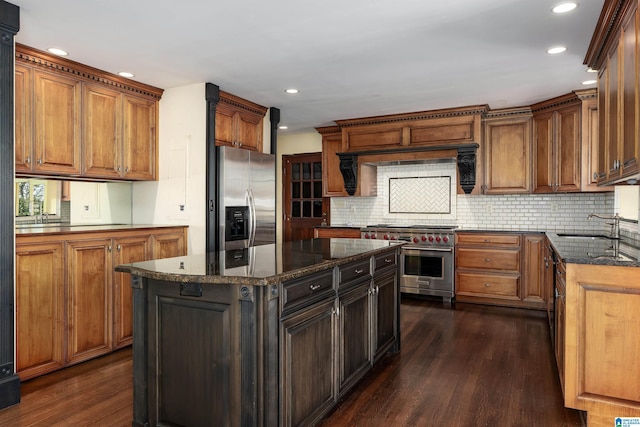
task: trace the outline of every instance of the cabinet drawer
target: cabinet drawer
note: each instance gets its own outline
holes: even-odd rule
[[[314,230],[314,237],[319,238],[360,238],[360,229],[354,228],[340,228],[332,227],[328,228],[324,227],[315,227]]]
[[[470,245],[490,245],[513,246],[520,246],[520,234],[508,234],[498,233],[494,234],[476,233],[456,233],[456,244],[463,245],[467,244]]]
[[[456,248],[456,268],[476,268],[509,271],[518,272],[520,267],[520,251],[508,249],[486,249],[464,248]]]
[[[382,254],[375,256],[374,261],[374,271],[377,272],[386,268],[397,265],[397,259],[396,252],[392,252],[388,253]]]
[[[459,271],[456,275],[456,294],[472,296],[481,296],[497,298],[518,300],[519,276],[461,273]]]
[[[362,279],[371,278],[370,261],[371,260],[367,259],[348,264],[340,267],[339,270],[339,288],[343,288]]]
[[[333,286],[333,270],[328,270],[317,274],[311,275],[300,280],[295,280],[283,283],[282,287],[281,312],[290,311],[299,307],[308,305],[327,297],[333,297],[335,293]]]

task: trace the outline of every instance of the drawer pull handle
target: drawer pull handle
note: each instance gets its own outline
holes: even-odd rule
[[[315,291],[321,288],[321,285],[319,284],[311,284],[309,288],[311,291]]]
[[[390,263],[394,260],[387,258],[385,258],[384,262],[386,263]]]
[[[484,239],[484,242],[488,243],[491,242],[491,239]]]
[[[484,285],[485,287],[489,287],[492,285],[489,283],[485,283]]]
[[[362,274],[364,271],[364,269],[355,269],[355,273],[358,274]]]
[[[485,262],[489,262],[492,260],[489,258],[485,258]]]

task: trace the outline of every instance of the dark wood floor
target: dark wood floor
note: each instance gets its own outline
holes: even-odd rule
[[[442,303],[425,300],[403,299],[401,312],[402,350],[399,355],[387,357],[345,398],[323,423],[322,427],[351,426],[580,426],[579,412],[563,408],[559,383],[552,353],[546,318],[543,312],[480,306],[469,304],[455,304],[453,309],[443,308]],[[0,426],[130,426],[132,418],[132,376],[131,349],[126,349],[107,356],[23,383],[21,403],[0,411]]]

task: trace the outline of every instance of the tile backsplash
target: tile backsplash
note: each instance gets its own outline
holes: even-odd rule
[[[424,165],[378,166],[378,197],[365,197],[331,198],[331,226],[345,225],[362,226],[378,224],[414,225],[419,224],[456,226],[461,229],[568,232],[575,231],[598,231],[609,230],[602,219],[587,220],[588,214],[611,215],[614,209],[614,193],[523,194],[519,195],[456,195],[455,163],[439,163],[430,164],[427,169]],[[425,198],[425,193],[431,191],[424,186],[424,182],[414,182],[404,188],[412,190],[396,192],[396,198],[400,194],[407,200],[394,202],[390,192],[389,179],[399,176],[417,176],[426,169],[430,171],[431,176],[452,176],[451,184],[452,192],[439,190],[435,199],[431,198],[433,204],[442,207],[447,196],[452,211],[448,214],[430,214],[426,208],[424,212],[396,213],[390,211],[390,206],[421,206],[417,200]]]

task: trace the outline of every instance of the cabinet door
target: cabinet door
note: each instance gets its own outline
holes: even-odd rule
[[[580,138],[581,134],[580,129],[580,104],[560,110],[556,113],[556,121],[557,127],[555,145],[555,157],[554,161],[555,177],[555,191],[564,192],[575,192],[580,191],[580,154],[581,142]]]
[[[620,111],[619,104],[619,68],[619,50],[615,49],[610,55],[608,59],[608,79],[607,90],[604,95],[606,97],[607,109],[603,111],[606,115],[607,127],[607,157],[608,161],[607,168],[607,175],[609,179],[616,179],[619,175],[618,163],[620,159],[619,154],[619,130],[620,120],[619,115]]]
[[[263,148],[263,123],[262,118],[246,113],[241,112],[236,114],[234,118],[236,122],[235,124],[237,136],[237,140],[241,148],[262,152]]]
[[[33,165],[33,135],[32,131],[33,117],[32,112],[34,100],[33,97],[33,73],[31,68],[16,63],[15,68],[15,99],[14,103],[15,107],[15,172],[31,172]]]
[[[35,122],[34,129],[35,135],[34,172],[55,174],[76,175],[80,173],[80,136],[81,98],[80,81],[71,78],[47,73],[36,70],[34,74],[35,108],[34,112]]]
[[[525,235],[523,242],[523,269],[524,273],[521,300],[537,305],[543,309],[546,307],[545,303],[546,299],[545,280],[545,236],[541,234],[535,235]]]
[[[556,297],[555,305],[555,347],[556,361],[560,380],[562,389],[564,390],[564,357],[565,335],[565,326],[566,322],[565,318],[566,310],[566,297],[564,295]]]
[[[370,318],[371,312],[370,283],[369,279],[356,288],[339,297],[339,310],[338,314],[339,338],[338,358],[339,362],[339,389],[341,394],[355,384],[369,368],[371,364],[371,323]]]
[[[281,321],[281,391],[281,425],[288,426],[311,425],[322,417],[333,405],[336,399],[335,374],[335,300],[331,299],[300,311]]]
[[[534,193],[545,193],[554,191],[554,174],[553,170],[554,160],[553,152],[554,130],[554,113],[552,112],[533,117],[534,164]]]
[[[531,141],[531,118],[524,119],[513,119],[502,121],[493,121],[485,123],[485,194],[504,194],[527,193],[531,191],[530,163]]]
[[[133,331],[132,320],[132,291],[130,283],[130,276],[128,273],[114,272],[113,306],[114,320],[114,331],[113,344],[114,348],[120,348],[131,344]],[[140,236],[117,239],[114,242],[115,253],[114,260],[114,266],[120,264],[145,261],[150,259],[150,253],[149,236]]]
[[[85,84],[83,88],[83,157],[84,161],[83,172],[85,176],[112,178],[119,178],[121,174],[122,132],[122,97],[120,93],[97,85]]]
[[[608,151],[609,141],[608,126],[609,120],[607,115],[609,98],[607,95],[609,83],[609,71],[605,64],[599,72],[598,85],[598,110],[599,114],[598,125],[598,166],[597,170],[598,176],[598,184],[604,183],[608,180],[609,165],[615,159],[609,159],[609,149]]]
[[[341,134],[337,134],[323,137],[322,146],[322,160],[323,182],[323,197],[348,196],[344,186],[344,180],[340,168],[340,160],[336,153],[342,152],[342,138]]]
[[[373,325],[374,329],[373,348],[374,362],[386,353],[396,341],[397,333],[398,305],[398,283],[396,270],[379,276],[374,277],[373,294],[374,298],[373,311]]]
[[[151,239],[152,245],[152,255],[153,259],[171,258],[172,257],[183,256],[187,254],[186,248],[185,233],[181,230],[180,232],[176,232],[152,235]]]
[[[16,244],[16,370],[22,381],[58,369],[64,366],[64,311],[63,242],[44,244]]]
[[[111,239],[67,241],[68,319],[69,328],[68,335],[68,360],[70,364],[83,361],[111,351],[112,335],[112,244]]]
[[[236,138],[236,132],[234,116],[237,112],[229,106],[220,102],[216,107],[215,124],[215,146],[236,146],[235,136]]]
[[[156,163],[157,133],[156,129],[157,117],[157,105],[156,101],[124,95],[123,100],[124,112],[123,154],[122,175],[125,179],[136,180],[154,180],[156,176]]]
[[[640,89],[638,63],[640,59],[638,55],[640,31],[639,15],[637,9],[623,25],[621,47],[623,49],[621,70],[622,74],[621,90],[623,122],[621,128],[621,163],[623,176],[628,176],[639,172],[640,140],[638,125],[640,127]]]

